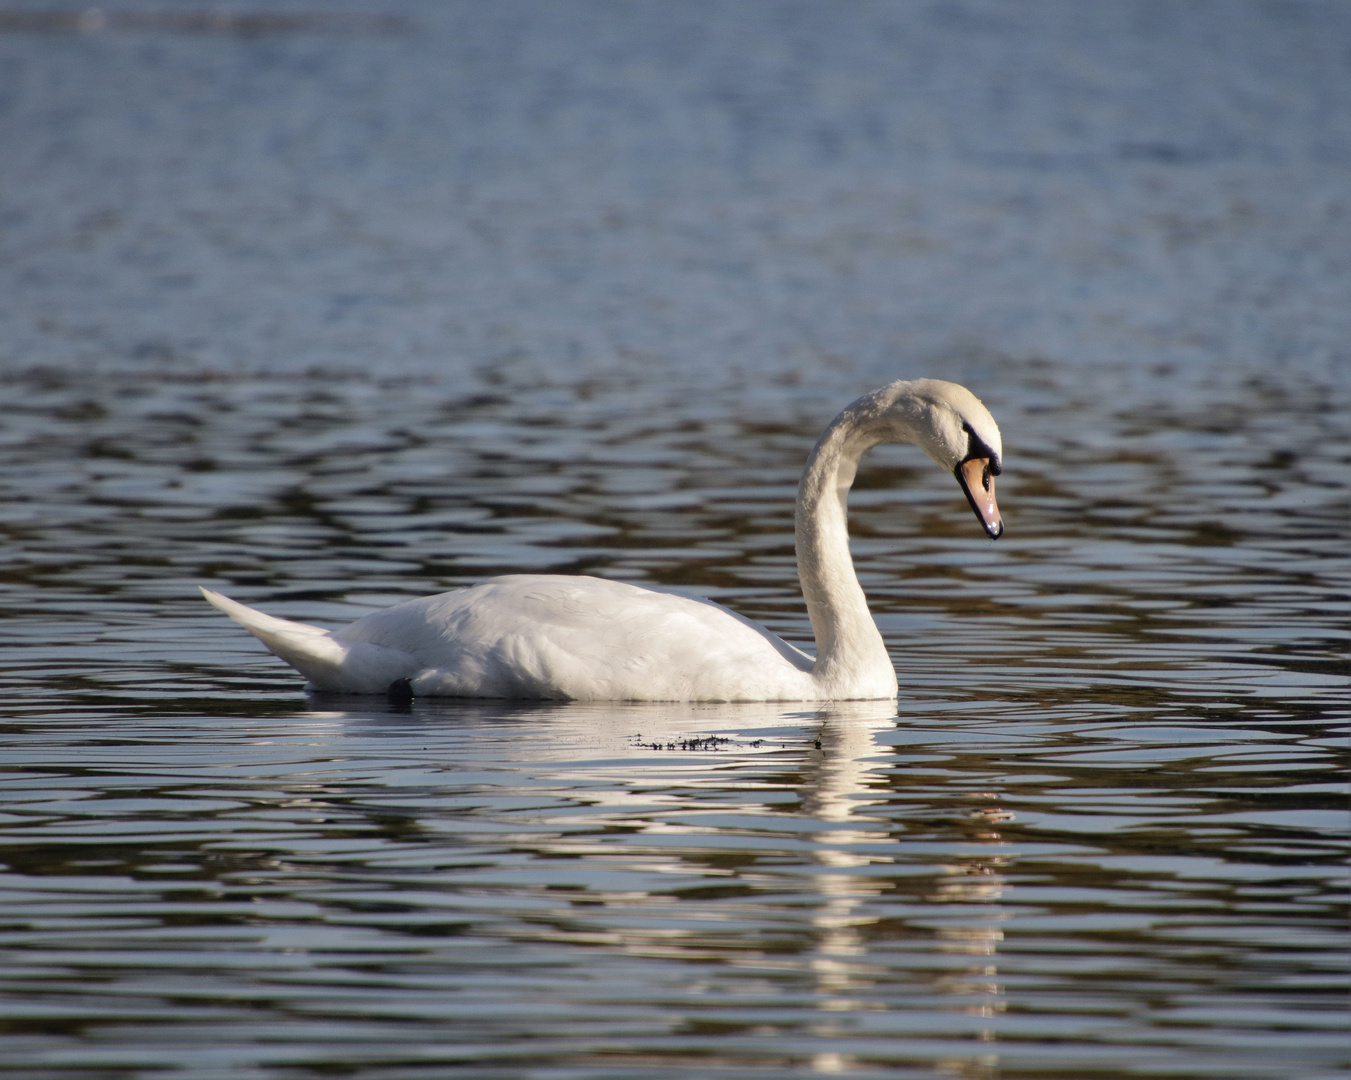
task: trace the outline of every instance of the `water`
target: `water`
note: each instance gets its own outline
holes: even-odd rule
[[[532,1077],[1325,1078],[1347,1076],[1347,351],[1351,322],[1347,17],[1341,5],[983,5],[523,5],[382,8],[296,6],[285,19],[225,20],[195,5],[90,15],[37,5],[0,14],[0,532],[0,1074],[28,1078]],[[306,698],[299,678],[197,598],[199,582],[282,615],[334,626],[385,604],[511,571],[589,572],[707,594],[807,643],[790,546],[794,482],[820,427],[850,398],[898,375],[954,377],[983,396],[1005,433],[1004,538],[986,542],[955,484],[909,447],[870,457],[850,503],[855,557],[903,686],[896,706],[597,706]]]

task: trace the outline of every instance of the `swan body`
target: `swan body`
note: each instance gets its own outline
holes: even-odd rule
[[[958,480],[991,539],[1003,532],[992,481],[1001,468],[1001,439],[995,420],[969,390],[952,383],[925,379],[894,382],[852,403],[828,426],[811,454],[799,486],[795,523],[799,574],[817,645],[815,658],[754,622],[714,602],[606,579],[558,575],[511,575],[374,612],[334,632],[273,617],[203,588],[203,596],[324,691],[498,698],[683,701],[809,701],[895,698],[896,673],[856,577],[848,548],[846,500],[860,457],[879,442],[913,442]]]

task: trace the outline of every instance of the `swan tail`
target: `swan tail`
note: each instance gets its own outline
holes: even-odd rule
[[[396,680],[408,678],[415,667],[412,657],[399,651],[367,643],[344,643],[336,640],[330,632],[315,626],[274,617],[241,604],[217,592],[200,588],[205,599],[261,641],[268,650],[300,672],[319,690],[382,694]]]

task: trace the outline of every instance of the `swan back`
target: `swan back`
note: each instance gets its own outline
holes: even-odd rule
[[[810,674],[812,658],[757,624],[713,602],[595,577],[550,575],[515,575],[497,578],[474,587],[415,600],[371,614],[333,633],[333,639],[345,646],[361,644],[402,651],[411,658],[411,683],[415,694],[573,700],[804,700],[815,696]]]

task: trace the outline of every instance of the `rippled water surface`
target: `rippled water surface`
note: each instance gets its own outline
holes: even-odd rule
[[[1,103],[0,294],[0,1074],[24,1078],[615,1077],[1301,1078],[1347,1077],[1347,479],[1351,112],[1339,5],[1026,5],[1017,19],[975,2],[842,7],[828,20],[815,5],[410,5],[379,18],[345,5],[224,18],[192,5],[90,15],[34,4],[0,17],[0,50],[15,75]],[[307,698],[300,678],[198,598],[201,583],[279,615],[335,626],[383,605],[513,571],[593,573],[708,595],[809,646],[790,541],[796,477],[819,430],[854,395],[920,373],[961,380],[985,400],[1004,430],[1003,539],[986,542],[955,484],[910,447],[870,456],[850,501],[856,563],[902,682],[895,706],[588,705]]]

